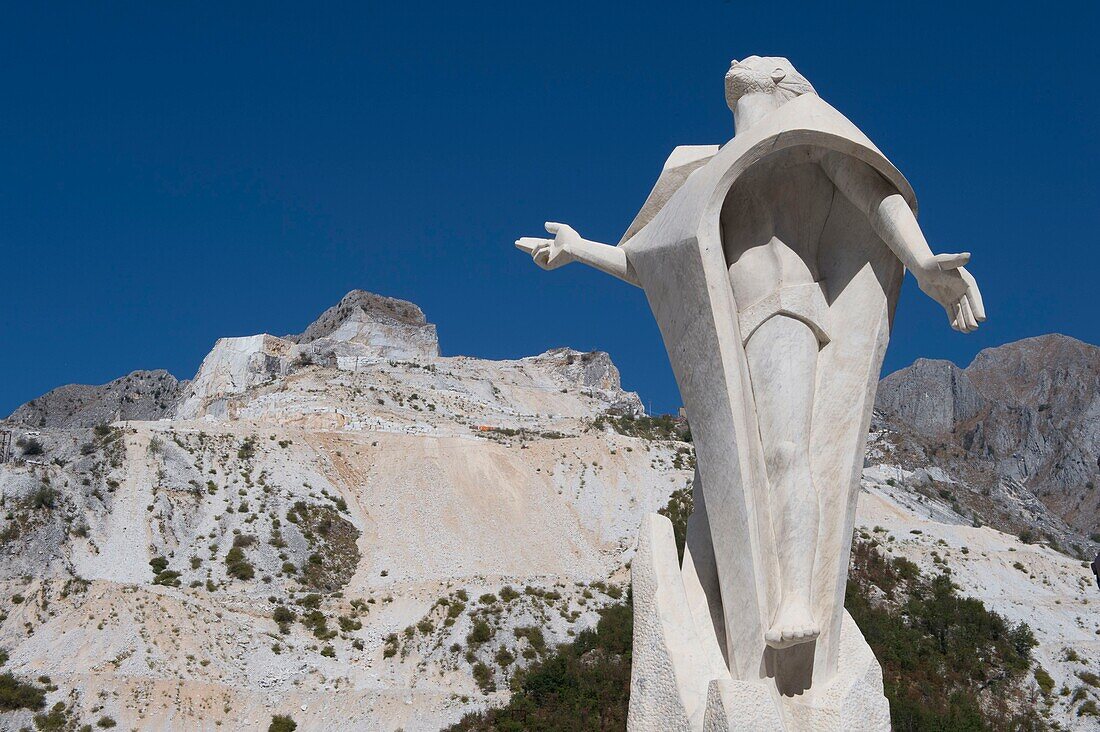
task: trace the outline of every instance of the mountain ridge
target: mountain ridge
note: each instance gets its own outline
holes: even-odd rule
[[[43,693],[82,721],[106,713],[128,728],[257,729],[278,713],[293,716],[303,731],[347,727],[436,730],[475,710],[505,703],[516,674],[599,621],[599,611],[626,597],[639,520],[689,487],[695,463],[689,435],[673,417],[648,417],[607,354],[561,348],[510,361],[439,355],[415,310],[371,320],[370,310],[386,302],[354,293],[305,340],[262,335],[219,340],[173,406],[158,417],[53,428],[8,421],[14,459],[0,466],[0,642],[18,679],[49,677],[55,690]],[[1028,620],[1041,644],[1035,653],[1053,682],[1070,686],[1100,660],[1089,604],[1095,589],[1088,568],[1065,552],[1088,543],[994,460],[969,460],[963,442],[990,400],[960,408],[958,400],[977,389],[961,371],[928,362],[923,408],[949,429],[925,438],[880,408],[869,440],[856,533],[888,553],[939,573],[949,559],[960,587],[1014,620]],[[1091,392],[1062,389],[1069,375],[1052,375],[1060,404],[1028,418],[1070,420]],[[1092,691],[1045,697],[1049,714],[1071,722]],[[0,714],[0,727],[31,726],[33,713],[26,710]],[[1023,369],[1022,376],[1000,379],[1024,391],[1035,370]],[[997,513],[1014,511],[1020,530]]]

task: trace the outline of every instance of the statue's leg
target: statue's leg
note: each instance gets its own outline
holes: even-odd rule
[[[780,648],[814,640],[821,630],[812,612],[811,596],[813,568],[818,530],[818,496],[813,481],[809,456],[810,429],[814,400],[818,339],[807,324],[794,318],[779,314],[766,320],[752,335],[745,346],[769,484],[769,513],[778,555],[781,598],[764,639],[771,646]]]

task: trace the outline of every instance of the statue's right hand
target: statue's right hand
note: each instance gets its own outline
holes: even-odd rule
[[[535,263],[540,267],[547,270],[552,270],[574,261],[575,257],[571,251],[571,245],[581,239],[578,233],[569,225],[550,222],[546,222],[545,227],[548,233],[555,234],[553,239],[526,237],[516,240],[515,246],[531,255]]]

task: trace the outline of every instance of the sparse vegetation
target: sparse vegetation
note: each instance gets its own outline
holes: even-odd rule
[[[255,456],[256,450],[256,445],[254,437],[249,437],[243,440],[237,452],[237,458],[242,461],[246,461],[250,460]]]
[[[356,542],[360,532],[332,506],[307,504],[303,501],[297,501],[288,512],[287,520],[298,527],[311,549],[311,555],[300,571],[300,580],[304,585],[323,592],[336,592],[347,584],[358,565],[360,555]]]
[[[479,661],[473,665],[472,672],[475,681],[483,693],[489,693],[496,690],[493,671],[484,663]]]
[[[274,715],[268,728],[268,732],[293,732],[298,728],[296,723],[289,715]]]
[[[693,508],[692,486],[689,485],[674,492],[666,506],[657,513],[669,518],[672,523],[680,560],[682,561],[686,540],[687,522]]]
[[[467,642],[472,646],[477,646],[490,640],[493,634],[491,626],[485,620],[479,619],[474,622],[473,628],[467,637]]]
[[[1034,731],[1047,729],[1047,724],[1027,698],[1025,681],[1036,639],[1026,624],[1011,624],[976,600],[959,596],[948,572],[929,578],[922,575],[914,563],[880,553],[872,541],[856,541],[845,603],[883,667],[885,692],[890,702],[893,728],[897,732],[934,732],[1016,729]],[[582,631],[572,643],[566,644],[514,676],[512,701],[500,709],[468,714],[450,729],[457,732],[532,729],[604,730],[624,728],[629,690],[632,613],[630,600],[604,608],[596,631]],[[677,504],[668,510],[680,548],[691,508],[689,493],[672,497]],[[514,634],[536,646],[534,629],[516,628]]]
[[[1040,665],[1035,668],[1033,674],[1037,684],[1044,695],[1050,695],[1054,689],[1054,680],[1044,668]]]
[[[244,549],[254,544],[256,540],[254,536],[241,534],[234,537],[233,545],[227,554],[225,560],[228,575],[241,580],[252,580],[255,574],[255,568],[245,555]]]
[[[898,732],[925,730],[955,730],[1046,729],[1045,723],[1033,705],[1027,703],[1025,677],[1031,663],[1031,649],[1038,644],[1026,623],[1012,624],[977,600],[959,596],[948,571],[930,578],[923,576],[912,563],[884,555],[870,542],[856,541],[854,546],[845,605],[883,666],[885,692],[890,702],[893,728]]]
[[[75,721],[70,717],[71,710],[62,702],[58,702],[51,707],[49,712],[41,714],[35,714],[34,719],[35,727],[41,732],[65,732],[75,726]]]
[[[593,426],[599,429],[609,426],[621,434],[649,440],[680,441],[690,441],[690,432],[685,421],[671,415],[648,416],[644,415],[636,417],[632,415],[617,416],[611,415],[602,415],[593,420]]]
[[[48,484],[40,484],[26,499],[26,504],[29,508],[37,510],[45,509],[48,510],[56,507],[60,495],[58,491]]]
[[[10,672],[0,674],[0,711],[13,711],[19,709],[29,709],[33,710],[40,709],[45,705],[45,689],[30,683],[20,681]]]
[[[505,707],[467,715],[449,730],[454,732],[502,730],[619,730],[625,728],[629,691],[632,615],[629,603],[613,605],[603,611],[596,629],[581,631],[572,643],[561,646],[548,658],[516,673],[512,680],[513,696]],[[479,661],[474,667],[475,678],[483,692],[491,681],[493,671]],[[530,640],[534,635],[516,628],[517,638],[521,631]],[[537,636],[542,646],[540,630]]]
[[[384,638],[383,653],[383,658],[390,658],[396,655],[399,649],[398,644],[399,643],[397,635],[394,633],[390,633]]]
[[[15,441],[16,446],[20,448],[21,452],[24,457],[32,457],[42,455],[45,451],[43,445],[37,438],[31,437],[22,437]]]

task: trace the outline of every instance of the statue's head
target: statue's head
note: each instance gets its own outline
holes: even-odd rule
[[[782,104],[798,96],[808,93],[816,93],[812,86],[793,66],[785,57],[763,57],[754,55],[739,61],[733,60],[725,78],[725,87],[727,103],[731,110],[735,109],[738,101],[741,97],[751,94],[771,94],[779,97],[778,102]]]

